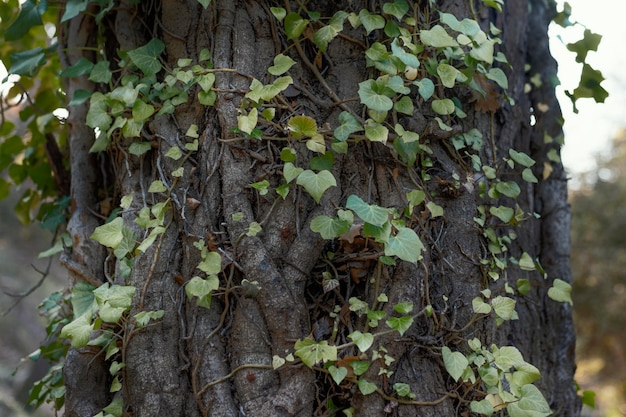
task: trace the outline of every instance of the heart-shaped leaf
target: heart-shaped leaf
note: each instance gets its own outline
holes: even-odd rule
[[[336,180],[331,172],[325,170],[318,173],[317,174],[310,170],[305,170],[297,177],[296,184],[303,186],[315,201],[318,204],[324,192],[332,186],[336,186]]]

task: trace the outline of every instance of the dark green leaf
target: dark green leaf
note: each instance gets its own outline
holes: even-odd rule
[[[157,74],[161,69],[161,64],[159,58],[165,47],[165,46],[161,40],[153,38],[145,45],[134,50],[128,52],[128,56],[137,67],[147,76]]]
[[[39,1],[37,5],[33,0],[28,0],[22,4],[20,12],[16,20],[6,29],[4,37],[7,41],[11,41],[19,39],[26,35],[31,28],[35,26],[42,25],[42,21],[41,17],[47,9],[47,0]]]
[[[28,51],[11,53],[10,56],[11,66],[7,73],[28,76],[33,76],[46,61],[45,51],[40,47]]]

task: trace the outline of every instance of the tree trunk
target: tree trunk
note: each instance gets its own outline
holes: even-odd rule
[[[436,10],[476,19],[486,33],[491,23],[502,30],[500,49],[512,65],[499,65],[507,74],[509,104],[497,90],[497,110],[480,110],[466,87],[455,90],[468,117],[442,117],[453,131],[441,131],[430,105],[413,92],[414,115],[398,114],[394,122],[420,134],[420,143],[433,151],[411,167],[400,161],[392,146],[365,140],[350,141],[348,154],[336,153],[330,170],[337,183],[325,191],[318,205],[302,187],[292,183],[287,198],[259,192],[249,185],[268,179],[271,188],[283,183],[282,147],[296,150],[297,166],[306,168],[315,154],[285,128],[290,117],[306,114],[331,135],[343,110],[367,119],[359,99],[359,83],[381,74],[367,65],[364,51],[377,41],[386,42],[381,29],[367,34],[347,23],[323,54],[312,42],[313,31],[327,22],[312,23],[296,41],[286,38],[283,24],[272,15],[270,5],[307,15],[297,4],[236,0],[217,0],[204,9],[196,0],[133,3],[124,0],[100,23],[104,34],[97,43],[93,18],[83,14],[69,21],[66,47],[96,46],[111,63],[119,59],[116,50],[134,50],[153,38],[162,39],[164,66],[171,71],[185,57],[197,62],[203,48],[211,51],[217,97],[213,107],[199,103],[197,86],[172,114],[156,116],[143,127],[142,137],[152,148],[138,157],[127,150],[139,138],[116,137],[100,155],[88,154],[94,138],[85,124],[86,105],[71,108],[71,139],[73,214],[69,229],[74,239],[73,255],[67,261],[73,281],[127,285],[136,289],[128,317],[143,311],[164,311],[163,317],[140,329],[127,317],[119,326],[120,352],[106,360],[103,352],[85,347],[72,350],[65,363],[66,416],[93,416],[117,396],[123,397],[126,416],[293,416],[332,415],[330,402],[359,416],[436,416],[469,415],[470,402],[484,398],[484,386],[458,383],[445,370],[441,348],[468,353],[468,340],[478,338],[484,347],[514,345],[542,374],[537,383],[555,415],[576,416],[580,412],[574,381],[574,336],[570,306],[547,298],[554,277],[569,281],[569,225],[565,173],[557,160],[560,110],[552,89],[557,68],[548,51],[547,27],[554,11],[550,0],[507,1],[501,14],[479,2],[441,1],[431,8],[426,1],[408,2],[420,29],[427,29],[440,18]],[[368,203],[401,211],[407,206],[406,193],[417,188],[425,192],[428,201],[443,207],[443,217],[421,204],[408,222],[425,246],[417,263],[396,260],[395,267],[378,262],[383,246],[372,240],[324,240],[310,225],[318,215],[334,216],[352,194]],[[296,360],[274,369],[273,361],[294,352],[294,343],[309,336],[315,341],[328,340],[336,346],[349,344],[348,333],[369,330],[368,320],[349,309],[352,296],[392,316],[396,303],[413,302],[415,313],[432,309],[432,314],[414,315],[414,323],[404,334],[379,332],[368,352],[362,353],[354,346],[340,347],[339,358],[357,357],[372,364],[364,376],[381,391],[365,396],[351,378],[336,385],[321,362],[311,369]],[[516,201],[499,195],[493,205],[520,206],[524,213],[535,213],[515,228],[506,225],[496,229],[500,238],[516,233],[502,257],[510,262],[496,281],[489,274],[493,256],[476,218],[487,197],[480,191],[486,175],[473,169],[471,154],[498,170],[498,177],[517,182],[522,190]],[[102,221],[96,214],[107,200],[117,206],[124,195],[134,198],[119,214],[140,243],[149,233],[134,223],[141,209],[166,201],[165,229],[145,251],[134,250],[131,271],[125,279],[121,262],[88,237]],[[269,66],[280,52],[298,63],[289,70],[294,83],[277,98],[275,123],[263,125],[260,141],[238,131],[238,116],[253,78],[270,84]],[[202,257],[199,243],[222,258],[219,287],[207,309],[185,295]],[[484,289],[515,300],[519,319],[496,326],[493,315],[476,316],[471,303]],[[310,2],[305,7],[329,18],[340,10],[357,13],[364,8],[381,14],[377,1]],[[507,167],[510,148],[533,157],[537,183],[522,181],[521,170]],[[455,148],[451,139],[472,129],[482,133],[482,147],[475,151]],[[115,395],[109,393],[111,360],[126,364],[118,376],[123,388]],[[540,261],[548,278],[514,264],[525,253]],[[191,149],[193,124],[198,128],[198,150],[179,160],[168,156],[172,148]],[[408,383],[416,398],[406,401],[392,395],[394,383]],[[80,88],[107,92],[107,87],[72,78],[68,91]],[[339,279],[337,288],[325,292],[322,279],[327,272]],[[530,280],[531,291],[523,296],[515,289],[518,277]],[[167,192],[148,192],[155,179],[166,185]],[[537,73],[543,82],[528,93],[526,88]],[[394,359],[391,363],[372,357],[374,351]],[[263,228],[258,235],[248,231],[254,221]],[[69,66],[81,56],[67,56]],[[171,175],[182,166],[184,176]]]

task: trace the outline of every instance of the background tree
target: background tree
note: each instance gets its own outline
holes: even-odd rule
[[[54,338],[44,353],[61,364],[34,388],[33,400],[64,402],[67,416],[113,415],[327,415],[448,415],[491,414],[504,408],[513,416],[579,415],[574,379],[574,337],[569,298],[569,214],[564,173],[559,159],[560,113],[554,94],[555,64],[548,52],[546,28],[554,15],[553,4],[545,1],[415,2],[271,2],[203,0],[181,2],[75,1],[58,11],[54,47],[37,48],[29,33],[55,16],[44,2],[27,1],[4,35],[11,48],[31,48],[11,55],[9,72],[22,76],[8,99],[31,98],[21,117],[28,120],[31,137],[23,142],[9,124],[3,125],[2,166],[10,175],[2,183],[3,190],[30,177],[37,185],[23,196],[18,210],[26,219],[33,209],[49,228],[66,227],[55,248],[70,274],[72,318],[62,313],[69,297],[58,294],[44,303]],[[54,111],[67,96],[69,117]],[[60,64],[63,86],[51,89]],[[14,10],[3,3],[3,23]]]

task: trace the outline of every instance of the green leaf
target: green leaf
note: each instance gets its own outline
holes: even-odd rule
[[[477,47],[473,47],[470,51],[470,56],[479,61],[482,61],[490,65],[493,63],[494,49],[494,40],[486,40]],[[502,81],[502,76],[504,76],[504,80],[506,83],[506,78],[500,69],[498,73],[494,72],[492,76],[493,76],[497,79],[493,81],[499,80]],[[487,73],[487,79],[489,76]]]
[[[296,167],[290,162],[286,162],[283,168],[283,175],[287,183],[291,182],[292,180],[296,178],[304,171],[303,168],[297,167]]]
[[[268,192],[268,188],[270,184],[268,180],[262,180],[262,181],[250,184],[250,188],[251,187],[257,190],[258,190],[260,195],[266,195]]]
[[[392,15],[399,21],[401,21],[403,16],[409,11],[409,6],[406,0],[395,0],[391,3],[383,3],[383,12],[387,14]]]
[[[357,384],[362,395],[367,395],[371,394],[376,391],[376,387],[377,388],[375,384],[366,380],[362,378],[360,378],[357,382]]]
[[[523,252],[519,260],[519,265],[520,269],[527,271],[532,271],[536,270],[535,262],[527,252]]]
[[[142,251],[140,252],[145,253],[148,248],[153,244],[157,237],[165,232],[165,227],[161,226],[157,226],[152,229],[149,234],[141,243],[137,248],[137,250]]]
[[[521,397],[518,401],[507,404],[507,411],[510,417],[545,417],[550,415],[553,413],[543,395],[536,386],[529,384],[521,387],[519,396]]]
[[[303,186],[315,201],[318,204],[324,192],[332,186],[336,186],[336,179],[330,171],[322,171],[317,174],[310,170],[305,170],[297,177],[296,184]]]
[[[77,16],[86,10],[90,0],[67,0],[65,7],[65,11],[60,21],[62,23],[67,21]]]
[[[331,365],[328,369],[329,373],[337,385],[339,385],[344,379],[347,375],[348,371],[344,366],[338,368],[333,365]]]
[[[403,316],[401,317],[393,317],[389,318],[386,322],[387,326],[399,332],[401,336],[410,328],[414,321],[413,317],[409,316]]]
[[[285,32],[287,36],[287,39],[297,39],[302,34],[309,22],[308,20],[300,18],[302,17],[294,12],[287,14],[284,20]]]
[[[515,307],[516,301],[511,298],[502,296],[496,296],[491,302],[493,309],[497,316],[504,320],[508,320],[515,319],[517,315],[515,311]]]
[[[29,32],[32,27],[42,25],[42,15],[47,9],[47,1],[40,1],[36,3],[32,0],[27,0],[21,4],[21,8],[18,16],[14,22],[7,28],[4,34],[5,41],[12,41],[20,39]]]
[[[365,222],[380,227],[389,220],[390,210],[373,204],[372,205],[365,203],[362,199],[355,195],[350,195],[347,200],[345,207],[353,211]]]
[[[491,403],[486,399],[479,401],[472,401],[470,404],[470,408],[472,412],[488,416],[486,417],[490,417],[494,414],[494,409]]]
[[[90,238],[94,240],[107,247],[114,249],[119,245],[122,240],[123,236],[122,232],[123,224],[123,220],[120,216],[110,222],[100,226],[96,227]]]
[[[288,123],[288,127],[291,132],[294,138],[299,139],[303,137],[303,136],[312,137],[318,132],[318,128],[316,122],[312,117],[304,115],[291,117]]]
[[[402,260],[413,263],[415,263],[422,258],[422,252],[425,247],[417,235],[413,230],[406,227],[401,227],[396,235],[391,235],[388,242],[385,246],[385,255],[390,256],[396,256]]]
[[[334,161],[334,152],[326,152],[320,156],[313,157],[310,162],[310,169],[318,171],[327,170],[331,171]]]
[[[426,206],[430,212],[432,217],[436,217],[443,216],[444,212],[444,209],[440,206],[432,201],[429,201],[426,205]]]
[[[370,333],[361,333],[360,331],[356,330],[348,336],[357,346],[361,352],[366,352],[372,345],[374,340],[374,336]]]
[[[82,75],[89,74],[95,65],[87,59],[82,56],[75,64],[70,67],[64,69],[59,75],[63,78],[74,77],[78,77]]]
[[[510,147],[509,152],[509,154],[513,161],[525,167],[531,167],[535,164],[535,160],[526,154],[522,152],[518,152]]]
[[[13,74],[27,76],[31,76],[35,75],[41,66],[46,62],[46,58],[44,50],[40,47],[31,50],[20,52],[10,53],[10,59],[11,65],[8,71],[8,74]]]
[[[251,134],[253,129],[256,127],[258,120],[258,112],[257,108],[252,108],[247,115],[240,115],[237,117],[238,121],[238,126],[239,130],[248,134]]]
[[[448,64],[444,63],[439,63],[437,67],[437,73],[441,79],[442,83],[445,87],[450,88],[454,87],[458,73],[460,75],[460,71],[454,67]]]
[[[280,158],[283,162],[290,163],[295,161],[297,155],[295,149],[294,149],[290,147],[286,147],[281,150]]]
[[[89,314],[84,314],[66,325],[61,329],[60,337],[71,339],[71,345],[76,348],[80,348],[86,346],[89,341],[89,338],[93,329],[90,319]]]
[[[280,7],[270,7],[270,10],[274,16],[277,20],[281,21],[285,18],[286,14],[286,10],[284,8]]]
[[[323,215],[318,215],[311,221],[310,228],[311,230],[320,234],[322,238],[328,240],[336,238],[349,231],[351,225],[348,221]]]
[[[518,292],[522,295],[526,295],[531,289],[531,285],[529,280],[527,279],[518,279],[516,284]]]
[[[198,1],[203,7],[206,10],[211,3],[212,0],[198,0]]]
[[[500,206],[496,207],[491,207],[489,211],[493,215],[497,217],[505,223],[509,223],[509,221],[513,218],[514,214],[514,209],[504,206]]]
[[[365,360],[357,360],[355,361],[350,361],[350,366],[351,366],[353,370],[355,375],[359,376],[364,374],[368,370],[370,366],[370,362],[369,362]]]
[[[154,75],[160,71],[162,67],[160,62],[159,57],[166,47],[160,39],[153,38],[145,45],[134,50],[128,51],[128,56],[133,63],[147,76]]]
[[[401,62],[407,66],[414,68],[418,68],[420,64],[419,60],[415,54],[406,52],[400,44],[399,38],[395,38],[391,44],[391,48],[393,55],[398,58]]]
[[[82,89],[78,89],[74,91],[74,94],[68,104],[70,106],[76,106],[80,105],[84,103],[91,97],[92,93],[93,92],[86,90]]]
[[[268,72],[273,75],[278,76],[283,74],[289,70],[296,62],[288,56],[281,54],[274,57],[274,65],[268,68]]]
[[[325,52],[327,49],[329,43],[338,35],[339,31],[335,27],[328,25],[329,26],[324,26],[318,30],[315,34],[313,38],[314,43],[316,44],[321,52]]]
[[[506,196],[511,198],[515,198],[519,195],[521,191],[519,186],[516,182],[512,181],[507,181],[505,182],[500,182],[495,185],[495,189],[500,193]]]
[[[151,183],[147,192],[154,193],[164,192],[168,190],[161,180],[156,180]]]
[[[532,183],[538,183],[538,180],[532,171],[531,168],[525,168],[522,172],[522,179],[527,182]]]
[[[555,279],[552,287],[548,289],[548,297],[555,301],[560,302],[566,302],[573,306],[573,302],[571,296],[572,286],[568,283],[560,279]]]
[[[434,83],[428,78],[423,78],[425,79],[415,81],[412,83],[418,87],[418,92],[422,98],[426,101],[430,99],[434,93]]]
[[[306,339],[296,341],[294,346],[295,350],[295,355],[301,359],[304,364],[310,368],[320,362],[337,361],[337,346],[329,346],[327,341],[316,342],[309,338],[304,338]]]
[[[441,25],[436,25],[429,30],[420,30],[420,39],[423,44],[437,48],[450,47],[455,47],[459,45],[446,31]]]
[[[369,140],[373,142],[377,142],[386,143],[388,138],[389,132],[387,128],[381,124],[376,122],[372,121],[372,119],[368,119],[365,126],[365,135]]]
[[[468,359],[460,352],[452,352],[446,345],[442,349],[442,356],[444,363],[445,368],[455,381],[458,381],[461,376],[469,364]]]
[[[385,24],[385,19],[381,16],[377,14],[371,14],[367,9],[362,9],[359,13],[359,17],[360,21],[363,25],[366,30],[367,34],[368,34],[374,30],[384,28]]]
[[[366,105],[368,108],[380,112],[390,111],[393,107],[393,103],[391,99],[385,95],[377,93],[373,88],[377,88],[376,80],[369,79],[359,83],[358,93],[362,104]]]
[[[93,313],[97,307],[97,303],[95,303],[95,297],[93,292],[97,287],[85,282],[77,282],[72,289],[71,296],[72,312],[73,310],[74,317],[79,317],[84,315]]]
[[[210,275],[205,280],[195,275],[185,286],[185,291],[188,298],[193,300],[193,297],[198,297],[197,304],[201,307],[210,308],[211,298],[211,292],[217,290],[219,287],[219,281],[218,277],[214,275]]]
[[[397,313],[402,314],[408,314],[412,312],[415,305],[411,302],[401,302],[394,305],[394,309]]]
[[[132,116],[135,121],[140,122],[145,121],[156,112],[154,106],[141,100],[136,100],[132,108]]]
[[[164,313],[164,310],[158,310],[154,311],[143,311],[135,315],[134,318],[137,323],[139,327],[144,327],[152,320],[157,320],[163,317]]]
[[[455,109],[454,102],[450,99],[437,99],[433,100],[432,105],[432,109],[437,113],[443,115],[449,115],[454,113]]]
[[[198,84],[204,92],[209,92],[209,91],[213,86],[215,82],[216,78],[215,74],[213,73],[208,73],[202,75],[198,77]]]
[[[182,150],[177,146],[171,146],[165,154],[165,156],[174,160],[177,160],[181,158],[183,154],[182,155]]]
[[[576,62],[580,63],[584,63],[586,59],[588,52],[592,51],[596,51],[600,43],[602,36],[598,34],[592,33],[589,29],[585,29],[583,35],[583,39],[580,40],[574,43],[569,43],[566,45],[568,50],[576,53]]]
[[[397,112],[412,116],[414,111],[414,108],[412,100],[407,96],[403,96],[402,98],[397,101],[394,105],[394,110],[398,111]]]
[[[209,275],[216,275],[221,272],[222,268],[222,259],[220,254],[216,252],[208,252],[203,258],[201,262],[198,264],[197,268],[202,271]]]
[[[492,311],[492,307],[490,305],[483,301],[484,300],[480,297],[475,297],[472,301],[472,306],[474,313],[479,314],[488,314]]]
[[[508,80],[505,74],[501,69],[497,68],[491,68],[485,75],[487,79],[494,81],[504,90],[508,89]]]
[[[363,130],[363,128],[356,118],[350,113],[346,111],[342,111],[339,115],[338,119],[340,124],[334,131],[334,136],[337,140],[342,141],[346,141],[351,134],[359,131]]]

